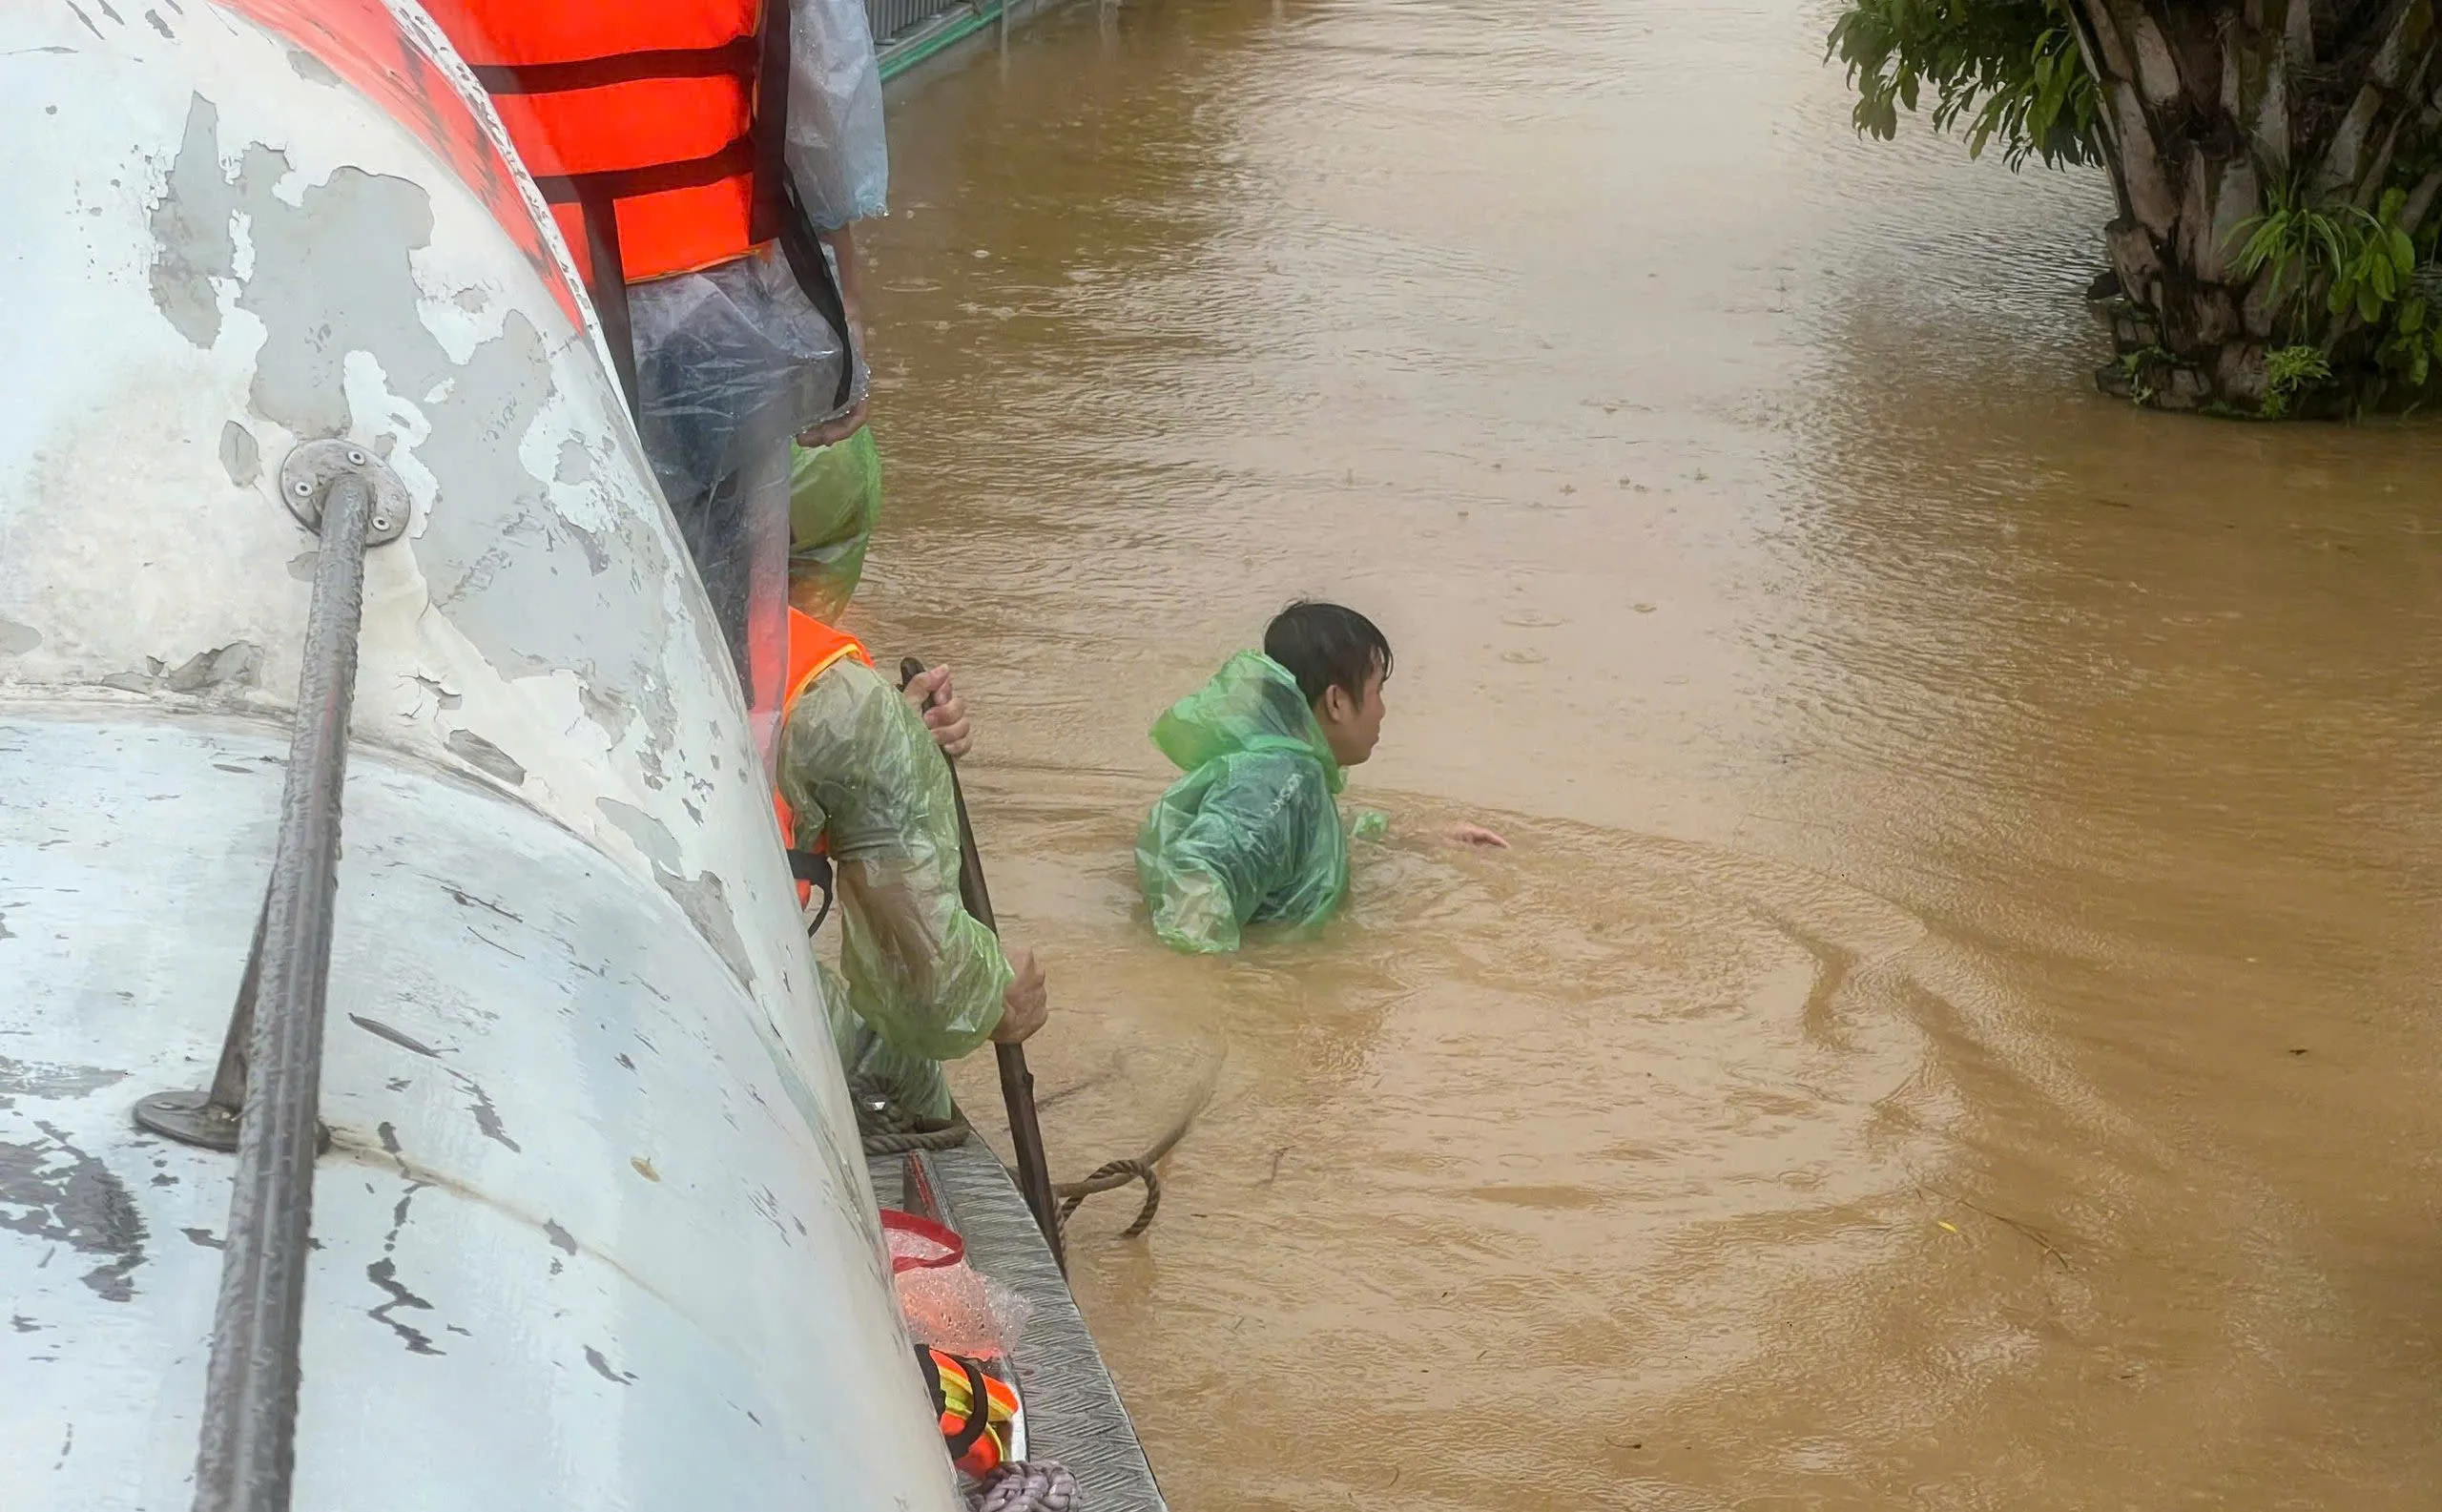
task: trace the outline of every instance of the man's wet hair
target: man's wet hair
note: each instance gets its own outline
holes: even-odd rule
[[[1273,618],[1264,635],[1264,653],[1290,672],[1310,705],[1318,702],[1329,688],[1339,687],[1360,701],[1368,679],[1377,671],[1386,677],[1392,669],[1392,652],[1382,632],[1366,616],[1337,604],[1300,600]]]

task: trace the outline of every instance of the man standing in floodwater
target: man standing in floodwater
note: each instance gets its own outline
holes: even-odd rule
[[[1371,757],[1386,713],[1383,690],[1394,664],[1387,639],[1366,616],[1339,605],[1302,601],[1280,612],[1266,629],[1263,652],[1241,652],[1203,689],[1175,704],[1153,726],[1151,739],[1185,774],[1157,802],[1141,830],[1135,852],[1140,881],[1157,935],[1176,948],[1206,954],[1235,950],[1249,923],[1318,924],[1339,906],[1349,886],[1347,837],[1335,801],[1348,769]],[[1486,828],[1461,823],[1443,831],[1443,839],[1460,845],[1506,849],[1506,839]]]

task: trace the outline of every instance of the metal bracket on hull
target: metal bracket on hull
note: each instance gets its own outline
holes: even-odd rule
[[[384,545],[403,535],[413,509],[404,485],[390,468],[362,446],[337,438],[304,442],[290,452],[280,466],[280,495],[293,515],[308,528],[320,533],[331,485],[341,476],[361,477],[373,491],[365,541],[367,547]]]
[[[259,910],[257,928],[215,1078],[207,1089],[156,1092],[140,1099],[132,1112],[137,1126],[182,1144],[229,1153],[237,1150],[248,1080],[247,1059],[262,962],[264,917]],[[331,1143],[330,1130],[317,1120],[316,1154],[326,1152]]]
[[[137,1126],[183,1144],[228,1152],[237,1150],[247,1081],[246,1056],[259,980],[265,921],[260,911],[228,1032],[213,1082],[207,1089],[158,1092],[140,1099],[132,1114]],[[328,1148],[328,1129],[321,1129],[318,1150]]]

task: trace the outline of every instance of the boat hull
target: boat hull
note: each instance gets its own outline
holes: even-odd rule
[[[187,1502],[229,1196],[230,1159],[137,1131],[135,1100],[210,1079],[268,875],[317,540],[279,498],[279,464],[304,442],[342,436],[398,477],[411,507],[404,538],[368,557],[321,1095],[334,1144],[317,1168],[295,1504],[398,1508],[901,1507],[945,1512],[959,1501],[894,1304],[850,1110],[735,678],[529,183],[498,181],[496,122],[417,12],[357,0],[107,8],[47,0],[15,8],[0,74],[0,1441],[10,1509],[175,1508]]]

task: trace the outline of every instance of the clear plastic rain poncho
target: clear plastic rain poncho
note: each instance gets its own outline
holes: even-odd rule
[[[877,1089],[916,1119],[947,1119],[952,1100],[939,1064],[980,1047],[998,1024],[1013,974],[993,933],[964,910],[959,897],[960,835],[949,768],[920,715],[878,671],[852,660],[836,663],[797,698],[780,734],[778,780],[804,844],[819,830],[827,843],[842,923],[840,966],[846,982],[825,981],[834,1036],[849,1078]]]
[[[651,465],[706,589],[747,696],[758,744],[768,758],[785,674],[791,438],[827,413],[844,357],[841,339],[812,306],[776,247],[711,269],[634,285],[629,294],[636,358],[638,430]]]
[[[1161,797],[1141,830],[1135,850],[1139,879],[1157,934],[1175,948],[1207,953],[1235,950],[1247,923],[1318,923],[1337,907],[1349,888],[1348,848],[1335,799],[1345,778],[1292,673],[1269,657],[1247,651],[1233,657],[1203,689],[1177,703],[1155,723],[1150,738],[1186,774]]]
[[[768,758],[785,663],[786,524],[792,437],[861,403],[868,379],[845,334],[814,303],[798,276],[819,259],[838,283],[833,254],[808,238],[795,239],[799,268],[780,243],[713,267],[631,284],[628,300],[636,368],[638,428],[649,457],[721,621]],[[810,229],[826,234],[886,209],[887,157],[878,62],[861,0],[790,0],[790,70],[784,139],[790,187]]]
[[[632,284],[628,294],[639,378],[640,431],[673,507],[753,466],[775,445],[860,400],[866,375],[859,368],[843,400],[838,380],[849,356],[841,335],[808,297],[787,252],[778,242],[716,267]],[[887,160],[878,64],[860,0],[793,0],[785,151],[790,187],[810,229],[826,234],[885,211]],[[826,251],[799,246],[798,255],[830,258]]]
[[[791,75],[785,145],[786,161],[801,208],[817,231],[834,231],[852,222],[882,215],[886,209],[887,161],[881,82],[864,0],[792,0]]]

